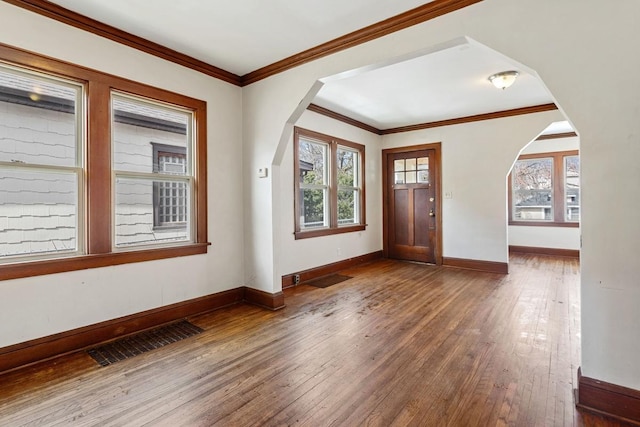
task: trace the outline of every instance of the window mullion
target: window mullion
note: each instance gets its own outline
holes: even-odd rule
[[[564,217],[564,181],[563,177],[564,163],[562,155],[555,155],[553,159],[554,164],[553,165],[554,169],[553,178],[554,204],[554,222],[565,222]]]
[[[92,100],[87,105],[88,122],[87,139],[87,155],[86,159],[87,171],[86,177],[87,183],[87,213],[86,217],[90,219],[87,223],[87,253],[92,254],[108,253],[112,251],[112,214],[111,203],[112,187],[111,164],[111,128],[110,105],[110,88],[108,84],[100,82],[90,81],[87,90],[87,97]]]
[[[337,152],[338,144],[336,140],[332,140],[330,144],[330,153],[328,161],[328,165],[330,173],[329,188],[330,195],[329,196],[330,226],[332,228],[338,228],[338,190],[337,167]]]

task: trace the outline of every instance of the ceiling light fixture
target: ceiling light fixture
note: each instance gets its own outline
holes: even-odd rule
[[[519,72],[515,71],[506,71],[494,74],[488,77],[488,79],[496,88],[505,90],[503,89],[510,87],[515,81],[519,74]]]

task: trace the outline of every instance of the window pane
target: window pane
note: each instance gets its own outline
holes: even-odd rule
[[[358,153],[340,148],[337,149],[337,163],[336,161],[338,186],[359,187],[357,167],[359,163],[358,158]]]
[[[158,169],[160,173],[164,173],[174,175],[186,175],[186,157],[183,155],[168,153],[160,153],[158,157],[158,163],[159,161]]]
[[[115,232],[115,246],[120,247],[139,245],[190,241],[190,185],[188,181],[171,181],[129,178],[117,177],[115,188],[115,219],[116,223]],[[154,210],[154,188],[155,186],[159,207]],[[170,227],[153,227],[157,223]]]
[[[417,176],[416,175],[416,171],[411,171],[413,172],[406,172],[406,183],[416,183]]]
[[[404,172],[398,172],[396,173],[395,174],[395,178],[394,180],[395,184],[404,184]]]
[[[21,255],[51,254],[78,250],[78,184],[76,172],[44,172],[22,169],[0,168],[0,259],[10,256]]]
[[[409,171],[415,171],[416,169],[416,159],[414,158],[410,159],[406,159],[406,170]]]
[[[405,169],[405,164],[404,159],[399,159],[401,160],[394,160],[394,171],[404,171]]]
[[[156,194],[158,201],[156,211],[157,218],[154,219],[154,225],[159,226],[184,225],[188,222],[188,188],[186,183],[182,182],[161,182],[154,183]]]
[[[580,217],[580,171],[579,156],[567,156],[565,159],[565,203],[566,221],[579,221]]]
[[[515,163],[512,174],[513,203],[514,209],[513,216],[514,220],[547,221],[553,220],[553,184],[552,180],[553,172],[553,159],[549,158],[542,159],[520,160]]]
[[[364,196],[363,168],[364,146],[297,128],[294,135],[296,181],[299,187],[295,190],[296,213],[295,218],[295,239],[345,232],[348,227],[365,223],[364,210],[360,205]],[[394,173],[394,177],[404,181],[405,160],[395,161],[394,166],[401,171]],[[339,226],[344,228],[338,231]]]
[[[191,212],[192,207],[190,179],[176,181],[151,178],[157,174],[191,177],[190,159],[192,143],[192,112],[156,104],[150,101],[113,94],[112,99],[114,157],[113,166],[116,171],[115,247],[130,247],[136,245],[163,244],[175,242],[192,241]],[[147,174],[147,178],[128,175],[128,173]]]
[[[418,170],[428,170],[429,168],[429,157],[423,157],[417,159],[417,166]]]
[[[328,181],[325,164],[327,163],[327,144],[313,142],[301,139],[299,143],[299,156],[301,180],[301,184],[323,185],[327,185]]]
[[[65,83],[39,76],[19,72],[0,66],[0,133],[2,140],[0,147],[0,161],[31,164],[76,167],[80,162],[77,143],[81,120],[76,114],[76,104],[82,92],[82,87],[71,83]]]
[[[82,134],[82,117],[77,114],[79,102],[82,98],[83,86],[74,82],[64,81],[0,65],[0,162],[12,163],[0,168],[0,261],[12,256],[45,255],[79,251],[81,243],[79,178],[82,161],[80,138]],[[23,163],[32,167],[20,167]]]
[[[329,225],[328,222],[329,218],[327,206],[327,191],[323,189],[301,189],[300,208],[300,220],[301,228],[305,229],[312,228],[325,227]]]
[[[338,190],[338,225],[344,225],[357,224],[358,222],[357,208],[359,199],[358,190]]]
[[[183,173],[190,174],[190,154],[188,148],[190,144],[191,134],[192,112],[166,107],[142,100],[113,95],[112,100],[114,157],[113,161],[114,169],[118,171],[151,173],[156,172],[174,173],[171,167],[163,172],[158,164],[157,149],[154,157],[154,145],[160,144],[164,147],[170,147],[164,151],[180,150],[184,158],[183,164],[185,168]]]

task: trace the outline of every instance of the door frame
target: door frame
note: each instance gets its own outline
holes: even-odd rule
[[[382,183],[383,187],[382,191],[383,197],[383,256],[388,259],[389,251],[389,228],[388,224],[389,216],[388,172],[387,168],[388,162],[388,156],[393,154],[425,150],[434,150],[435,175],[434,184],[436,207],[436,241],[434,247],[434,254],[436,265],[442,265],[443,261],[442,240],[442,207],[441,184],[441,142],[385,149],[382,150]]]

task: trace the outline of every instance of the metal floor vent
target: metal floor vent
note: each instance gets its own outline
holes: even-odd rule
[[[184,320],[178,322],[122,338],[104,345],[88,350],[87,353],[102,366],[106,366],[164,346],[201,333],[204,330]]]

